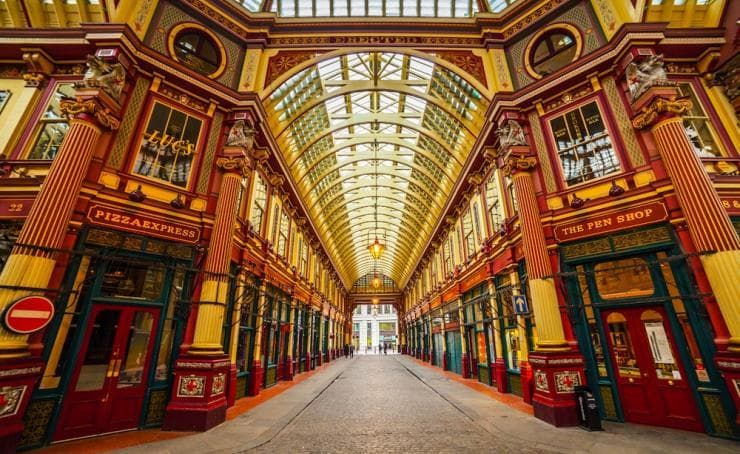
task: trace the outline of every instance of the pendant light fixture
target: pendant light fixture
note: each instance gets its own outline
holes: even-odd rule
[[[378,164],[377,154],[378,144],[377,139],[375,139],[373,143],[374,163],[375,196],[374,207],[375,235],[375,240],[367,247],[374,260],[378,261],[381,257],[385,249],[385,245],[378,240],[378,222],[377,218],[378,212],[378,172],[377,174]]]

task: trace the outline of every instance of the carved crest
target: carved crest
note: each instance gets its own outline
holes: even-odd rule
[[[659,54],[649,56],[648,58],[638,63],[634,62],[630,63],[626,70],[626,76],[632,102],[636,100],[639,96],[653,86],[660,85],[668,85],[667,75],[664,67],[663,56]]]
[[[125,71],[123,67],[120,63],[110,63],[101,58],[92,55],[88,55],[85,75],[82,81],[75,84],[75,88],[99,88],[103,90],[115,100],[119,100],[125,81]]]
[[[501,149],[506,150],[512,146],[521,145],[526,145],[526,142],[523,129],[519,123],[515,120],[509,119],[503,126],[496,130],[496,134],[498,135]]]
[[[234,123],[229,131],[226,143],[227,146],[243,147],[247,149],[248,151],[252,149],[256,133],[256,129],[250,124],[243,120],[239,120]]]

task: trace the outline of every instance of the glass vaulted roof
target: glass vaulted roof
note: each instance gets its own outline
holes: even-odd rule
[[[406,54],[383,52],[362,52],[329,58],[305,69],[282,84],[265,100],[277,141],[316,228],[345,282],[350,284],[368,273],[386,274],[401,286],[405,284],[430,235],[481,127],[487,101],[477,89],[457,74],[430,61]],[[386,250],[376,265],[367,248],[376,236],[386,244]]]
[[[440,0],[234,0],[252,12],[274,12],[283,17],[360,17],[364,16],[411,17],[469,18],[481,11],[495,13],[499,12],[518,0],[486,0],[482,2],[478,0],[452,0],[448,1]]]

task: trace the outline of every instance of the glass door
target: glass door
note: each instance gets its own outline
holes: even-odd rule
[[[59,423],[54,437],[55,441],[136,428],[138,424],[145,395],[154,339],[154,330],[158,323],[159,309],[95,304],[91,311],[89,324],[84,336],[77,363],[70,381],[70,386],[63,403]]]

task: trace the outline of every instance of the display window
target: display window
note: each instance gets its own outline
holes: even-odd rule
[[[725,156],[726,154],[716,138],[716,133],[712,124],[703,106],[692,83],[686,81],[676,83],[680,96],[687,97],[691,100],[692,106],[690,110],[682,116],[684,128],[695,152],[700,158],[712,158]]]
[[[132,171],[135,174],[147,177],[162,182],[183,188],[187,188],[193,164],[198,150],[198,146],[203,127],[203,120],[155,100],[152,106],[147,122],[138,147],[138,151]]]

